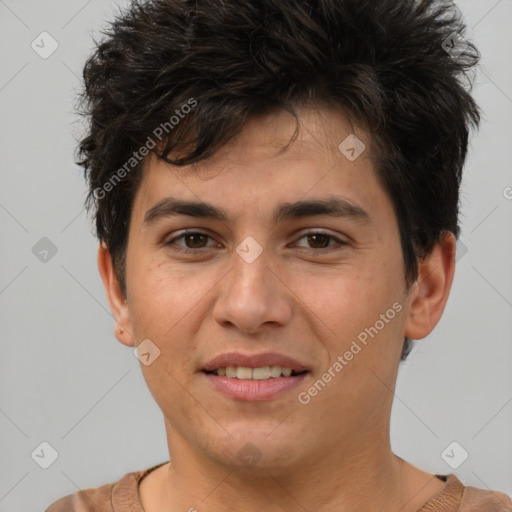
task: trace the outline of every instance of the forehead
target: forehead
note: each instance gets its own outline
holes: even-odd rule
[[[310,152],[314,154],[317,159],[322,152],[324,158],[338,159],[340,153],[339,144],[348,136],[358,134],[360,138],[370,142],[367,133],[358,126],[354,126],[340,110],[327,110],[326,108],[302,107],[296,111],[297,119],[288,112],[282,109],[251,117],[246,122],[242,131],[224,146],[211,158],[196,165],[197,169],[210,168],[217,163],[229,161],[242,161],[246,159],[270,158],[280,155],[285,152],[289,159],[298,158],[302,159]]]
[[[141,221],[148,210],[167,197],[214,203],[224,206],[223,210],[238,215],[259,213],[264,210],[275,218],[276,205],[302,199],[331,197],[335,193],[341,195],[367,212],[375,211],[387,207],[385,194],[377,181],[371,156],[371,142],[365,131],[353,126],[341,113],[322,110],[301,110],[299,114],[299,133],[294,135],[297,126],[293,117],[284,110],[250,119],[238,136],[222,147],[211,157],[194,165],[180,167],[171,166],[152,155],[146,160],[140,187],[136,196],[135,206]],[[356,159],[349,159],[344,151],[347,140],[359,154]],[[355,147],[353,141],[360,141],[362,147]]]

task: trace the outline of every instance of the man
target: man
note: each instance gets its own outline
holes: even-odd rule
[[[503,512],[512,510],[512,502],[505,494],[464,486],[455,475],[432,475],[392,454],[388,430],[399,361],[407,356],[411,340],[427,337],[442,316],[454,276],[459,190],[470,125],[478,125],[479,109],[460,79],[478,61],[478,50],[461,39],[464,27],[454,6],[429,0],[329,0],[282,2],[275,0],[158,0],[134,3],[118,17],[86,65],[84,103],[91,127],[80,145],[80,161],[89,183],[88,206],[94,206],[99,241],[98,266],[116,324],[116,339],[137,351],[147,385],[164,415],[171,462],[128,474],[117,482],[66,496],[49,507],[47,512],[72,511],[202,512],[253,511]]]

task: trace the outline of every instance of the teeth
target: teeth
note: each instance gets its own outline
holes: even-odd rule
[[[267,380],[271,378],[277,378],[283,376],[290,377],[292,373],[292,369],[278,366],[252,368],[246,367],[231,367],[220,368],[213,372],[217,375],[244,380]]]
[[[265,380],[270,378],[270,367],[262,367],[260,368],[254,368],[251,373],[252,373],[252,378],[255,380]]]
[[[284,376],[287,377],[291,376],[292,370],[289,368],[282,368],[281,371]]]
[[[236,378],[239,379],[251,379],[252,377],[252,370],[251,368],[243,367],[237,367],[236,370]]]
[[[235,367],[227,367],[226,370],[226,376],[230,378],[237,378],[237,371]]]
[[[277,366],[272,366],[270,369],[270,376],[273,378],[280,377],[281,375],[281,367]]]

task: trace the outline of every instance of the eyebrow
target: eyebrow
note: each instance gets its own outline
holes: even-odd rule
[[[366,224],[371,224],[371,217],[362,207],[345,197],[341,196],[333,196],[323,199],[303,200],[291,203],[280,203],[273,212],[273,219],[276,224],[286,220],[317,216],[329,216],[346,218]],[[148,226],[153,224],[162,219],[174,216],[186,216],[198,218],[205,218],[229,222],[230,216],[225,210],[212,204],[200,201],[191,201],[170,197],[166,197],[158,202],[146,211],[143,223]]]

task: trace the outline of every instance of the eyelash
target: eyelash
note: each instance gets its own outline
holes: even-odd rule
[[[190,235],[202,235],[212,239],[212,237],[206,233],[199,231],[186,231],[165,243],[165,246],[171,247],[173,250],[188,254],[196,254],[207,251],[209,248],[192,249],[175,245],[174,245],[176,241]],[[348,243],[328,233],[325,233],[321,231],[311,231],[302,235],[298,240],[300,240],[309,236],[322,235],[333,240],[339,244],[339,247],[329,247],[319,249],[313,248],[300,248],[310,252],[329,252],[333,250],[337,250],[348,244]]]

